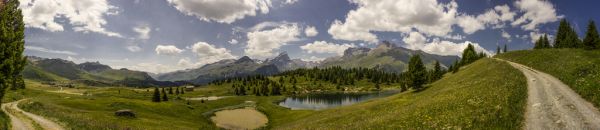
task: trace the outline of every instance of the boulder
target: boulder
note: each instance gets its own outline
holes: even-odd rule
[[[122,109],[124,110],[119,110],[115,112],[115,116],[122,117],[130,117],[134,118],[136,117],[135,113],[131,110],[127,109]]]

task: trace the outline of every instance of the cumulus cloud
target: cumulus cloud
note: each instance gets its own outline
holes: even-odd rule
[[[135,45],[130,45],[132,46],[128,46],[125,48],[131,52],[137,52],[141,51],[141,48],[139,46]]]
[[[510,42],[512,40],[512,36],[508,33],[506,31],[502,30],[501,32],[501,36],[506,39]]]
[[[412,32],[407,35],[407,36],[403,38],[403,42],[407,45],[407,48],[412,49],[416,49],[420,47],[421,45],[426,43],[427,38],[420,33],[416,32]]]
[[[232,23],[237,20],[242,19],[247,16],[256,16],[257,13],[261,13],[265,14],[269,12],[269,8],[271,7],[271,0],[166,0],[171,4],[178,10],[183,13],[187,15],[194,16],[201,20],[206,21],[214,21],[222,23]]]
[[[305,44],[307,45],[300,46],[301,49],[309,53],[327,53],[336,54],[340,56],[344,54],[344,51],[348,48],[353,47],[357,47],[353,44],[340,44],[330,43],[323,41],[314,41],[316,42]]]
[[[156,49],[155,50],[156,54],[161,55],[175,55],[179,54],[184,51],[180,49],[173,45],[157,45]]]
[[[228,43],[236,45],[234,44],[238,44],[238,41],[235,39],[230,39],[232,40],[228,41]]]
[[[296,41],[298,40],[301,34],[300,29],[297,24],[283,24],[271,29],[263,28],[247,33],[248,43],[244,51],[246,55],[255,58],[266,58],[271,57],[275,55],[274,51],[281,47],[281,46],[285,45],[289,42]]]
[[[150,38],[150,34],[151,30],[149,25],[145,24],[141,24],[133,28],[133,31],[137,33],[138,33],[138,38],[141,39],[148,39]]]
[[[179,60],[177,65],[179,66],[188,67],[193,65],[193,63],[188,59],[190,58],[183,58]]]
[[[454,24],[458,6],[456,2],[452,1],[447,4],[438,3],[436,0],[352,0],[351,2],[358,4],[358,8],[349,12],[346,17],[345,21],[335,20],[332,24],[328,31],[328,33],[332,35],[334,39],[354,41],[360,40],[374,43],[378,41],[378,38],[371,31],[396,32],[402,32],[407,33],[412,31],[413,29],[429,35],[440,36],[444,36],[452,31],[452,25]]]
[[[412,32],[403,39],[404,43],[405,42],[404,46],[409,49],[416,50],[421,50],[428,53],[442,55],[456,55],[460,56],[461,55],[463,50],[467,47],[468,44],[472,44],[475,47],[476,51],[485,52],[483,53],[491,54],[477,43],[475,43],[468,41],[461,43],[456,43],[449,41],[441,41],[437,38],[428,43],[427,44],[426,37],[421,34],[417,32]]]
[[[317,29],[313,26],[308,26],[310,27],[306,27],[305,30],[305,35],[308,37],[312,37],[318,35],[318,33]]]
[[[556,11],[556,10],[553,5],[553,4],[548,1],[542,0],[519,0],[515,2],[515,6],[520,12],[524,12],[524,14],[513,22],[510,24],[514,26],[522,25],[521,28],[527,30],[535,30],[537,26],[537,25],[556,21],[565,16],[557,16]]]
[[[514,20],[515,12],[511,11],[509,6],[507,5],[501,5],[497,6],[493,7],[495,8],[489,10],[482,14],[476,16],[470,15],[466,15],[464,14],[457,17],[457,25],[463,29],[463,32],[467,34],[471,34],[477,31],[486,29],[489,25],[493,28],[501,28],[503,27],[505,22],[509,22]]]
[[[25,48],[25,50],[28,50],[41,52],[57,54],[70,55],[78,55],[77,53],[69,51],[57,50],[48,49],[43,47],[36,46],[32,46],[26,45]]]
[[[467,15],[465,16],[460,16],[457,21],[459,26],[463,28],[463,32],[467,34],[471,34],[477,31],[485,29],[485,27],[484,23],[480,21],[474,17],[472,16]]]
[[[317,62],[322,61],[326,58],[315,57],[317,56],[312,56],[310,57],[301,59],[304,61],[310,61]]]
[[[539,38],[545,34],[546,33],[542,33],[535,31],[534,32],[530,32],[529,36],[527,38],[527,35],[524,35],[523,38],[524,39],[530,38],[532,44],[536,42]],[[549,40],[550,40],[551,44],[552,43],[554,39],[553,35],[547,35]]]
[[[236,57],[232,55],[230,51],[225,48],[218,48],[212,45],[205,42],[198,42],[193,45],[192,45],[190,49],[200,58],[199,62],[196,64],[204,64],[216,62],[220,60],[227,59],[232,59]]]
[[[117,13],[111,11],[117,8],[109,4],[107,0],[20,0],[20,6],[24,15],[23,19],[27,27],[36,28],[54,32],[59,31],[64,31],[64,26],[56,21],[58,17],[63,17],[67,19],[73,28],[74,31],[87,33],[92,32],[98,33],[113,37],[123,37],[119,33],[108,31],[104,27],[107,23],[104,17],[107,15],[112,15]]]
[[[299,1],[300,0],[285,0],[284,3],[286,5],[290,5],[295,3]]]

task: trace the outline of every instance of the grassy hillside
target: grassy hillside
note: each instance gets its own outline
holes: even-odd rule
[[[533,50],[515,51],[499,55],[495,57],[519,63],[547,73],[559,79],[570,87],[584,98],[593,103],[596,107],[600,107],[600,51],[588,51],[580,49],[542,49],[538,50]]]
[[[429,88],[418,93],[408,92],[385,98],[366,102],[351,106],[319,111],[301,119],[285,123],[274,127],[278,129],[332,129],[336,128],[355,129],[463,129],[520,129],[526,101],[526,81],[524,76],[517,70],[505,63],[489,59],[483,59],[465,67],[459,73],[446,75],[443,79],[430,85]]]
[[[348,106],[318,111],[304,110],[292,110],[276,105],[285,97],[281,96],[233,96],[230,84],[204,86],[193,91],[178,96],[174,95],[169,95],[170,100],[166,102],[154,103],[150,101],[153,90],[115,87],[107,87],[103,88],[89,87],[63,88],[63,92],[59,92],[60,88],[42,84],[31,80],[26,80],[28,89],[8,92],[4,102],[27,98],[31,99],[18,105],[25,110],[44,116],[62,123],[72,129],[179,129],[183,130],[204,129],[216,129],[215,125],[210,121],[211,112],[218,110],[235,107],[250,101],[254,102],[257,109],[265,114],[269,119],[267,129],[332,129],[336,128],[359,129],[371,128],[376,129],[412,129],[479,128],[520,129],[526,95],[525,78],[520,72],[505,63],[488,59],[483,59],[464,68],[456,74],[448,74],[442,79],[421,92],[413,92],[409,91],[388,97]],[[114,112],[121,109],[132,109],[136,114],[138,118],[123,118],[114,116]],[[181,99],[193,97],[205,97],[207,96],[229,96],[225,98],[213,101],[186,101]],[[362,81],[357,83],[358,88],[372,88],[373,84]],[[309,82],[299,78],[298,88],[310,87]],[[333,85],[323,82],[323,89],[334,89]],[[385,88],[392,89],[394,85],[381,85]],[[269,77],[274,80],[279,77]]]

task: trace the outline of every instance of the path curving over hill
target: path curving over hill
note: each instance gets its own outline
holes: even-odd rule
[[[523,72],[528,81],[528,96],[525,117],[525,129],[545,130],[546,129],[600,129],[600,112],[592,104],[581,97],[558,79],[548,74],[535,70],[531,68],[514,62],[506,61],[516,68]]]
[[[33,114],[22,110],[18,107],[18,103],[27,99],[23,99],[16,101],[2,104],[2,110],[10,117],[11,121],[12,130],[31,130],[35,129],[33,123],[39,124],[40,127],[45,130],[64,130],[66,129],[61,126],[55,122],[38,115]],[[25,117],[17,115],[17,114],[21,114],[25,116],[27,117]],[[29,119],[35,121],[33,122],[29,122]]]

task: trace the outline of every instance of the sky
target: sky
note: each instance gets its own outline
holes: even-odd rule
[[[287,52],[291,58],[309,61],[319,61],[329,57],[342,56],[344,50],[350,47],[374,47],[382,41],[389,41],[401,47],[442,55],[459,55],[468,44],[473,44],[478,51],[494,54],[497,47],[507,45],[510,50],[532,49],[533,43],[540,35],[547,34],[552,38],[556,31],[559,21],[564,18],[568,20],[582,38],[589,20],[600,21],[600,15],[594,14],[600,10],[593,5],[600,5],[600,1],[594,0],[469,0],[20,0],[26,26],[25,54],[49,58],[61,58],[79,63],[88,61],[93,62],[98,61],[117,69],[122,68],[158,73],[195,68],[224,59],[235,59],[245,56],[261,60],[274,57],[283,52]]]

